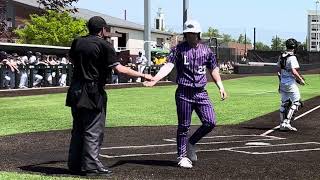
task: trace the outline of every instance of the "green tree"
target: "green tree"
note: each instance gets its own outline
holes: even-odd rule
[[[246,44],[244,43],[251,44],[251,40],[247,37],[246,37],[242,34],[240,34],[237,41],[239,43]]]
[[[70,46],[73,39],[79,36],[87,35],[86,21],[81,19],[77,20],[72,17],[66,12],[61,13],[54,11],[49,10],[48,12],[41,16],[39,15],[31,15],[31,21],[26,23],[25,28],[21,29],[15,30],[16,34],[20,37],[19,43],[36,44],[50,45],[63,46]]]
[[[303,50],[307,50],[307,38],[301,45],[303,49]]]
[[[240,43],[244,42],[244,37],[241,33],[238,38],[237,42]]]
[[[256,50],[263,51],[270,51],[271,49],[269,46],[261,42],[257,42],[256,45]]]
[[[73,6],[73,2],[74,3],[78,2],[78,0],[37,0],[37,3],[39,3],[39,9],[52,10],[59,12],[63,12],[65,11],[75,13],[73,12],[77,12],[77,8]],[[5,15],[6,14],[8,2],[10,0],[0,0],[0,35],[12,40],[15,36],[13,32],[13,31],[15,27],[11,28],[7,27]]]
[[[75,7],[71,8],[73,3],[75,3],[79,1],[77,0],[37,0],[37,2],[43,6],[45,10],[53,10],[59,12],[69,11],[70,12],[77,12],[77,9]]]
[[[216,37],[216,38],[220,37],[219,30],[217,29],[212,28],[214,27],[209,27],[207,32],[202,33],[202,36],[205,37],[210,37],[211,38]]]
[[[236,40],[232,38],[232,36],[228,34],[222,34],[222,35],[221,39],[222,37],[221,41],[220,39],[221,43],[236,42]]]
[[[277,36],[275,37],[273,37],[271,41],[271,50],[280,51],[282,51],[286,49],[285,46],[285,41]]]

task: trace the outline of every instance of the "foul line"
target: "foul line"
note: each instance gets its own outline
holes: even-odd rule
[[[249,154],[254,155],[262,155],[273,154],[288,153],[301,152],[318,151],[320,150],[320,148],[312,148],[306,149],[288,150],[277,151],[261,152],[253,152],[237,150],[235,149],[240,149],[257,148],[274,147],[287,146],[304,145],[308,145],[312,144],[316,145],[320,145],[320,143],[316,142],[305,142],[303,143],[297,143],[279,144],[274,145],[260,146],[256,146],[238,147],[226,148],[223,150],[227,150],[233,152]]]
[[[305,145],[313,144],[320,145],[320,143],[316,142],[305,142],[303,143],[298,143],[278,144],[274,145],[254,146],[242,146],[238,147],[222,148],[216,148],[204,150],[198,150],[195,152],[210,152],[227,151],[255,155],[277,154],[282,153],[302,152],[315,151],[319,151],[320,149],[320,148],[307,149],[287,150],[280,151],[260,152],[252,152],[237,150],[235,149],[243,149],[258,148],[275,147],[286,146]],[[172,152],[154,153],[147,153],[133,154],[117,155],[111,156],[113,155],[108,155],[100,154],[100,156],[106,158],[110,159],[115,158],[134,157],[141,156],[146,156],[165,155],[170,155],[178,153],[175,151],[170,151]]]
[[[222,138],[237,137],[261,137],[261,135],[257,135],[254,134],[250,135],[237,135],[221,136],[210,136],[206,137],[208,136],[203,137],[203,139],[215,139]],[[172,142],[176,142],[176,138],[172,138],[168,139],[163,139],[163,141]],[[272,136],[265,136],[263,137],[268,137],[272,139],[276,139],[280,140],[285,138],[283,138]]]
[[[262,141],[266,141],[281,140],[286,138],[283,138],[272,136],[249,135],[231,135],[229,136],[222,136],[204,137],[210,139],[225,137],[223,138],[230,137],[262,137],[264,138],[256,139],[239,140],[227,141],[220,141],[208,142],[198,143],[198,145],[202,145],[221,144],[236,143],[249,142]],[[116,155],[112,155],[100,154],[101,157],[110,158],[134,157],[141,156],[167,155],[174,154],[178,152],[174,151],[170,151],[172,152],[166,152],[146,153],[130,154]],[[127,146],[123,146],[111,147],[101,148],[102,150],[123,149],[131,149],[150,148],[159,147],[176,146],[176,144],[177,143],[173,144],[169,143],[171,144],[153,144],[145,145]],[[197,150],[197,152],[209,152],[225,150],[229,150],[231,148],[218,148],[220,149],[201,150]],[[234,148],[238,148],[236,147],[231,147]]]
[[[176,142],[175,144],[157,144],[151,145],[133,146],[125,146],[111,147],[101,148],[101,150],[121,149],[122,149],[145,148],[163,147],[172,146],[176,146]],[[196,143],[199,145],[206,145],[219,144],[236,143],[248,142],[263,141],[268,141],[279,140],[279,138],[275,139],[260,139],[246,140],[230,141],[226,141],[210,142]]]
[[[199,145],[206,145],[219,144],[236,143],[249,142],[262,141],[266,141],[281,140],[286,138],[282,138],[273,136],[269,136],[251,135],[247,135],[245,136],[254,137],[264,137],[260,139],[255,139],[239,140],[223,141],[205,142],[196,143]],[[168,144],[155,144],[141,145],[123,146],[109,147],[101,148],[101,150],[121,149],[133,149],[146,148],[163,147],[172,146],[176,146],[176,143],[172,143]],[[209,138],[214,138],[212,137],[206,137]],[[231,135],[230,137],[232,137]]]
[[[302,117],[320,108],[320,105],[316,107],[300,115],[296,117],[293,121],[297,120]],[[275,127],[270,130],[266,131],[265,133],[261,134],[261,136],[265,136],[271,133],[280,128],[280,125],[279,125]]]

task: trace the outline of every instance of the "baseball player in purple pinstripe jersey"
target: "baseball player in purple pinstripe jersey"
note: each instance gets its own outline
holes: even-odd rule
[[[222,100],[224,100],[227,96],[222,83],[215,56],[211,50],[205,45],[200,43],[201,28],[198,22],[193,20],[188,20],[184,25],[184,36],[186,40],[172,49],[168,57],[168,62],[164,65],[153,79],[152,81],[143,83],[146,86],[153,86],[161,79],[168,75],[176,64],[177,71],[177,77],[176,81],[178,85],[175,96],[178,120],[177,139],[178,166],[185,168],[192,168],[192,162],[197,160],[195,145],[199,140],[213,130],[216,124],[216,118],[212,103],[211,102],[205,89],[205,85],[207,84],[206,71],[208,69],[214,81],[219,89]],[[188,139],[188,132],[190,128],[191,120],[191,116],[194,109],[202,123],[201,127],[197,129],[195,133]]]

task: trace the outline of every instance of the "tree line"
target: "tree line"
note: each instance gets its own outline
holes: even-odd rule
[[[19,38],[18,43],[34,44],[38,44],[62,46],[70,46],[71,42],[75,37],[80,36],[87,34],[86,21],[82,19],[77,19],[73,18],[70,14],[78,11],[72,4],[78,2],[78,0],[37,0],[39,6],[43,7],[44,11],[40,16],[35,14],[30,16],[31,20],[25,22],[24,28],[20,29],[13,30],[13,31]],[[214,37],[218,38],[218,44],[221,44],[231,42],[236,42],[244,44],[252,44],[251,39],[245,36],[247,35],[241,33],[237,39],[234,39],[231,35],[219,32],[219,30],[209,26],[207,32],[202,33],[202,37]],[[270,46],[261,42],[256,42],[255,46],[256,50],[268,51],[272,50],[276,50],[280,51],[285,50],[285,40],[277,36],[273,36],[271,42]],[[13,29],[8,29],[4,27],[5,23],[2,17],[0,24],[1,32],[10,31]],[[306,49],[306,42],[302,43],[302,48]],[[4,9],[2,8],[0,13],[4,14]],[[0,0],[1,2],[8,2],[5,0]]]
[[[252,44],[251,39],[242,34],[241,33],[237,39],[236,39],[231,36],[231,35],[223,33],[220,33],[219,30],[212,27],[209,27],[207,31],[202,34],[203,37],[208,37],[213,38],[213,37],[217,38],[218,42],[218,44],[226,44],[230,42],[235,42],[243,44]],[[271,44],[270,46],[262,42],[257,41],[255,45],[256,50],[265,51],[283,51],[286,49],[285,44],[286,39],[283,39],[277,36],[273,36],[271,40]],[[301,48],[303,49],[307,49],[307,45],[306,42],[301,43],[300,41]]]

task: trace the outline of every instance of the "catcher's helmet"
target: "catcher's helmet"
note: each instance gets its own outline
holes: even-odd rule
[[[287,49],[296,49],[298,47],[298,43],[295,39],[291,38],[287,40],[286,40],[285,44]]]

